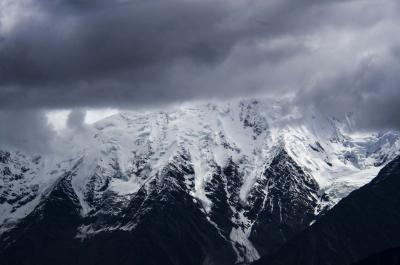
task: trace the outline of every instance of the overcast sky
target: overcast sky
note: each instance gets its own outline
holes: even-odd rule
[[[225,99],[231,97],[266,95],[276,97],[290,94],[298,106],[312,106],[328,114],[339,115],[350,112],[355,113],[360,128],[378,130],[400,127],[400,35],[397,30],[400,23],[400,3],[396,0],[130,0],[0,0],[0,124],[0,143],[18,141],[27,137],[26,127],[41,139],[51,139],[44,116],[52,110],[74,109],[66,124],[73,127],[83,121],[86,109],[151,108],[193,100]]]

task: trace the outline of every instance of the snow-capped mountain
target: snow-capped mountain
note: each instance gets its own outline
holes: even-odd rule
[[[316,220],[319,214],[334,205],[353,190],[369,182],[383,166],[397,155],[400,149],[400,134],[393,131],[381,133],[354,133],[350,116],[342,120],[315,113],[311,110],[303,111],[288,106],[286,101],[254,100],[241,100],[228,103],[186,105],[165,111],[145,112],[124,112],[98,122],[70,139],[65,151],[59,154],[31,156],[15,150],[0,151],[0,236],[3,253],[15,253],[47,227],[53,227],[55,232],[48,237],[60,237],[74,246],[66,255],[74,259],[73,264],[85,264],[88,257],[82,253],[82,248],[91,256],[107,246],[117,246],[122,249],[130,248],[133,256],[124,252],[124,260],[134,259],[143,265],[162,260],[164,264],[219,264],[248,263],[276,250],[285,242]],[[103,254],[97,265],[113,258],[112,254]],[[157,249],[159,254],[157,258],[149,254],[151,248]],[[29,258],[34,259],[42,256],[33,250]],[[53,244],[46,249],[57,252],[53,247],[62,245]],[[60,228],[59,224],[67,221],[69,226]],[[47,246],[45,238],[39,243]],[[44,256],[50,260],[55,257]]]

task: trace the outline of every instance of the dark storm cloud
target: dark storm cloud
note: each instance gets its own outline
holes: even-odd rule
[[[31,2],[36,5],[35,12],[29,17],[17,22],[12,31],[4,34],[0,52],[0,103],[2,107],[47,106],[101,105],[136,104],[141,102],[150,103],[159,100],[171,101],[201,96],[215,90],[214,85],[220,85],[221,94],[244,92],[222,86],[217,82],[218,77],[212,76],[212,71],[220,66],[229,56],[236,45],[247,43],[242,49],[255,49],[256,41],[267,41],[283,35],[296,35],[315,29],[315,24],[332,4],[324,4],[313,1],[237,1],[237,2],[217,0],[189,1],[180,0],[158,1],[57,1],[40,0]],[[288,50],[264,51],[264,61],[278,62],[287,56],[303,50],[301,45]],[[195,71],[197,75],[204,77],[202,84],[192,84],[190,73],[176,72],[179,68]]]
[[[352,111],[355,106],[369,117],[359,123],[366,127],[394,126],[398,110],[395,103],[399,98],[397,87],[399,83],[395,70],[398,64],[395,48],[400,42],[396,36],[399,19],[399,6],[396,0],[321,1],[309,0],[237,0],[192,0],[125,0],[1,0],[9,10],[0,12],[0,108],[4,110],[41,108],[126,107],[150,106],[194,99],[224,98],[237,96],[295,94],[299,105],[313,105],[317,108],[335,113],[345,110]],[[368,64],[369,57],[378,58]]]

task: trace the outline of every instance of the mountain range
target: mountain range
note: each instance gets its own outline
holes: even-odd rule
[[[398,220],[400,207],[397,192],[399,165],[400,135],[396,130],[375,133],[355,131],[351,115],[331,118],[310,109],[292,108],[286,100],[249,99],[222,103],[204,103],[188,104],[162,111],[122,112],[81,129],[71,132],[58,151],[39,154],[9,148],[0,150],[0,258],[3,264],[183,264],[286,264],[349,264],[390,248],[400,246],[399,236],[394,230]]]

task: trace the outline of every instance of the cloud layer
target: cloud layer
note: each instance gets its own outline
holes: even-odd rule
[[[311,106],[330,114],[341,115],[345,112],[355,112],[360,126],[368,129],[399,128],[400,68],[400,38],[398,31],[400,8],[397,0],[335,0],[325,1],[303,0],[149,0],[0,0],[0,107],[3,117],[25,110],[40,112],[47,109],[74,108],[128,108],[151,107],[194,99],[224,99],[230,97],[267,95],[271,96],[292,95],[300,106]],[[2,128],[2,138],[6,134]]]

